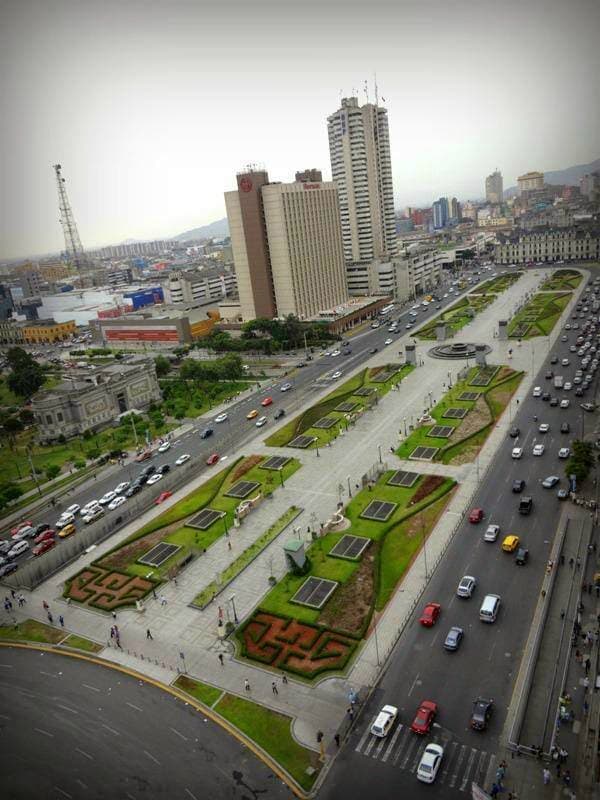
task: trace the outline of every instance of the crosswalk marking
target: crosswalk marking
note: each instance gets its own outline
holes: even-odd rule
[[[386,742],[385,738],[381,738],[381,740],[378,746],[374,751],[372,757],[376,759],[378,758]]]
[[[466,754],[466,750],[468,749],[466,745],[461,745],[461,749],[455,766],[455,770],[451,778],[449,784],[452,788],[455,786],[459,771],[463,761]]]
[[[458,742],[452,742],[450,746],[452,749],[452,753],[448,755],[446,765],[443,771],[442,776],[442,781],[446,780],[453,758],[458,747]]]
[[[366,727],[364,732],[360,740],[355,749],[355,751],[360,753],[365,742],[370,733],[370,727],[372,726],[367,726],[369,727]]]
[[[478,783],[481,783],[485,775],[484,766],[487,756],[487,751],[482,751],[480,756],[476,774],[475,778],[476,778]]]
[[[386,762],[390,754],[393,749],[397,739],[402,730],[404,726],[401,724],[399,724],[396,729],[393,735],[389,745],[386,751],[382,757],[382,761]]]
[[[417,744],[416,737],[412,737],[412,741],[411,741],[407,750],[404,758],[401,764],[401,769],[406,769],[409,760],[411,756],[412,752]]]
[[[471,754],[469,755],[462,782],[460,787],[460,791],[464,791],[469,779],[470,774],[478,751],[472,748],[471,750]]]
[[[373,748],[373,747],[378,740],[378,738],[372,735],[364,750],[364,754],[368,756]]]
[[[394,757],[393,764],[396,765],[403,753],[405,746],[410,745],[412,738],[410,734],[405,737],[404,736],[402,740]],[[407,731],[408,734],[408,728]]]
[[[418,748],[410,769],[410,772],[414,772],[417,768],[427,744],[424,740]]]

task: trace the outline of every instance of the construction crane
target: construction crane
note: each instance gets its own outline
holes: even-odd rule
[[[55,164],[54,168],[56,176],[59,200],[60,223],[62,227],[65,241],[65,248],[67,256],[80,275],[83,270],[90,266],[89,262],[83,249],[76,224],[66,191],[65,180],[61,175],[61,164]]]

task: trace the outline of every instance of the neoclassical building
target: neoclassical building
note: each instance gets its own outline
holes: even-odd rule
[[[515,263],[598,260],[600,256],[600,228],[586,227],[570,227],[566,228],[552,228],[518,232],[506,235],[498,233],[498,242],[494,250],[496,263],[502,264]]]

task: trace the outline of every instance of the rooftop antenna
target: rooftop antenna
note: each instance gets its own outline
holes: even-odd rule
[[[375,98],[375,104],[377,107],[379,102],[378,97],[378,89],[376,73],[374,73],[374,78]]]
[[[366,99],[367,104],[369,103],[368,84],[368,82],[365,78],[364,85],[364,91]]]

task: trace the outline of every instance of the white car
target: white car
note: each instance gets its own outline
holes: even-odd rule
[[[335,350],[331,352],[331,357],[335,357],[339,356],[341,351],[339,350]]]
[[[104,515],[104,510],[101,506],[97,506],[93,509],[83,517],[84,524],[89,524],[93,522],[97,519]]]
[[[66,509],[65,513],[74,515],[78,512],[80,511],[80,505],[79,505],[75,503],[70,506]]]
[[[545,450],[545,448],[544,444],[539,443],[541,444],[538,444],[534,445],[533,450],[532,452],[534,456],[542,456]]]
[[[500,534],[500,526],[496,524],[490,524],[487,528],[484,537],[484,541],[489,542],[495,542]]]
[[[154,473],[147,481],[147,485],[150,486],[155,484],[163,478],[163,477],[162,473]]]
[[[116,493],[113,491],[109,491],[98,501],[100,505],[107,505],[116,497]]]
[[[126,502],[126,498],[122,496],[116,496],[108,505],[108,509],[110,510],[114,510],[125,503]]]
[[[175,461],[175,465],[179,466],[184,464],[185,463],[189,460],[190,460],[191,456],[190,454],[183,454]]]
[[[227,413],[222,413],[216,417],[214,421],[216,422],[214,423],[221,423],[225,422],[228,418],[228,417]]]
[[[125,481],[118,484],[114,491],[118,495],[122,494],[123,493],[128,489],[130,485],[130,481]]]
[[[470,598],[472,595],[477,583],[476,578],[472,576],[467,575],[462,578],[457,588],[457,596],[464,598]]]
[[[570,457],[570,448],[568,447],[563,447],[559,449],[558,453],[558,457],[562,459],[565,459]]]
[[[440,767],[444,753],[443,747],[437,744],[431,743],[426,746],[417,769],[417,779],[426,783],[432,783],[434,782]]]
[[[83,518],[85,516],[99,506],[98,500],[94,500],[89,502],[83,507],[80,509],[80,514]]]
[[[570,362],[569,363],[569,358],[563,358],[561,362],[562,366],[568,366]]]
[[[74,523],[75,519],[74,515],[70,513],[64,512],[59,518],[55,524],[55,528],[56,530],[60,529],[64,527],[68,524]]]
[[[540,386],[535,386],[533,392],[533,397],[541,397],[542,393],[542,390]]]
[[[570,382],[565,382],[563,389],[565,391],[570,391],[572,388],[572,383]]]
[[[342,376],[342,372],[341,371],[337,371],[332,374],[332,379],[338,379]]]
[[[165,440],[158,448],[158,453],[163,453],[169,450],[171,446],[170,442],[166,441]]]
[[[12,546],[12,548],[7,552],[6,557],[10,559],[14,558],[30,549],[30,543],[24,540],[21,540]]]
[[[289,391],[292,387],[292,384],[290,383],[283,383],[285,384],[281,385],[280,390],[281,392],[285,392]]]
[[[393,342],[394,341],[390,338],[389,338],[385,340],[384,345],[391,345]]]
[[[28,537],[34,533],[35,529],[32,525],[24,525],[18,529],[16,533],[11,536],[12,540],[16,542],[17,541],[22,540]]]
[[[570,403],[569,399],[565,399],[567,398],[560,400],[560,408],[565,409],[569,407]]]
[[[388,734],[396,719],[398,714],[398,710],[396,707],[389,705],[385,705],[381,710],[372,725],[370,730],[373,735],[382,738]]]
[[[519,459],[521,458],[523,453],[523,449],[520,447],[513,447],[511,455],[513,459]]]
[[[260,427],[264,426],[267,422],[267,418],[266,416],[262,416],[255,422],[256,427]]]
[[[549,424],[545,423],[541,423],[543,424],[540,424],[538,429],[540,433],[548,433],[550,429],[550,428]]]

